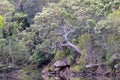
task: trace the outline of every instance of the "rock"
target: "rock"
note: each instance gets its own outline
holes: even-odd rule
[[[112,55],[109,62],[109,66],[113,72],[114,71],[117,69],[115,69],[115,65],[119,64],[120,62],[120,54],[118,53],[116,53]]]
[[[113,54],[111,58],[110,58],[115,65],[114,66],[120,62],[120,53],[117,53]]]
[[[112,72],[110,71],[106,71],[104,74],[104,76],[108,77],[112,76]]]
[[[68,62],[66,58],[62,59],[61,59],[57,61],[52,65],[53,67],[54,69],[55,67],[55,71],[61,71],[67,68],[70,68],[70,64],[69,66]]]
[[[113,67],[116,69],[116,73],[120,73],[120,64],[117,64]]]
[[[100,63],[100,64],[96,72],[100,75],[104,75],[105,72],[109,70],[107,70],[107,65],[104,63]]]
[[[112,55],[111,59],[116,60],[120,60],[120,53],[116,53]]]
[[[87,69],[92,72],[95,72],[97,69],[99,65],[100,64],[90,64],[85,66],[86,68]]]
[[[43,69],[41,72],[42,75],[47,75],[48,74],[48,70],[47,69]]]
[[[0,64],[0,68],[4,67],[6,66],[1,63]]]

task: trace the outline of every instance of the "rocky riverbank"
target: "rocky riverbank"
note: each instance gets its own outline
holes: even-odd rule
[[[94,76],[102,76],[111,77],[109,76],[119,77],[120,75],[120,69],[118,68],[117,67],[115,71],[111,71],[107,69],[107,65],[102,63],[100,64],[93,64],[87,65],[84,69],[84,70],[77,72],[76,72],[72,70],[58,71],[53,71],[43,70],[41,74],[43,75],[50,76],[69,76],[73,77],[78,76],[83,76],[81,77],[85,76],[87,77]]]

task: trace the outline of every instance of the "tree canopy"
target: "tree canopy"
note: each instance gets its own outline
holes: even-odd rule
[[[35,64],[40,67],[42,67],[54,62],[56,60],[63,58],[67,58],[76,70],[82,70],[85,65],[93,63],[94,64],[100,63],[105,61],[105,62],[109,64],[111,60],[110,61],[111,56],[115,54],[117,51],[120,55],[120,0],[0,0],[0,55],[0,63],[4,64],[8,59],[8,64],[20,65],[24,65]]]

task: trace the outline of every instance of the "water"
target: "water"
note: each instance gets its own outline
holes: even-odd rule
[[[26,78],[26,77],[21,79],[19,78],[15,78],[8,76],[0,76],[0,80],[120,80],[120,79],[115,78],[111,77],[111,78],[101,76],[100,78],[100,76],[96,77],[95,76],[91,77],[70,77],[58,76],[50,77],[46,76],[42,76],[38,75],[40,76],[33,76],[35,77],[27,76],[30,78]]]
[[[0,80],[19,80],[19,79],[7,76],[0,76]]]

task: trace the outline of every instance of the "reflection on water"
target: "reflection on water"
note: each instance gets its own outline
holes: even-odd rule
[[[42,76],[33,76],[32,78],[31,75],[28,75],[28,77],[22,77],[22,78],[18,78],[16,77],[16,78],[10,77],[10,76],[0,76],[0,80],[45,80],[42,78]],[[29,77],[29,78],[28,78]]]
[[[105,77],[94,77],[96,76],[92,77],[72,77],[66,76],[68,77],[62,76],[58,76],[50,77],[42,75],[44,76],[40,77],[42,76],[37,76],[37,78],[32,78],[30,77],[29,79],[27,78],[28,79],[24,78],[25,79],[21,78],[23,79],[14,78],[6,76],[0,76],[0,80],[120,80],[120,79],[112,78],[114,77],[109,78]]]
[[[0,80],[19,80],[19,79],[7,76],[0,76]]]
[[[43,78],[43,80],[120,80],[120,78],[118,79],[114,77],[108,78],[109,77],[100,76],[94,77],[96,76],[90,77],[74,77],[66,76],[68,77],[62,76],[58,76],[50,77],[42,76]]]

